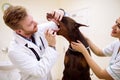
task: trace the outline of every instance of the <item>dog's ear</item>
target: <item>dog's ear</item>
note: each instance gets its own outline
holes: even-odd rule
[[[74,27],[75,26],[77,28],[84,26],[85,27],[89,27],[87,25],[78,23],[75,23]]]
[[[64,16],[61,21],[62,23],[67,24],[68,24],[69,20],[69,17],[66,17]]]

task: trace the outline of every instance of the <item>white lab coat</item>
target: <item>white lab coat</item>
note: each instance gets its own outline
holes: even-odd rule
[[[48,27],[53,28],[57,28],[57,25],[53,22],[49,22],[41,25],[39,25],[38,32],[37,31],[34,35],[36,43],[36,45],[33,43],[27,40],[19,35],[15,33],[14,32],[14,37],[11,43],[10,44],[8,51],[9,55],[9,57],[12,63],[20,70],[21,76],[21,80],[51,80],[51,76],[50,71],[53,65],[58,57],[58,54],[56,50],[51,47],[49,47],[46,40],[44,36],[44,32]],[[30,47],[34,49],[38,54],[40,57],[40,61],[37,60],[35,55],[28,47]],[[45,50],[42,43],[40,39],[40,37],[41,37],[45,47]],[[42,48],[42,50],[39,49],[40,45]],[[25,46],[26,43],[29,46],[27,47]]]

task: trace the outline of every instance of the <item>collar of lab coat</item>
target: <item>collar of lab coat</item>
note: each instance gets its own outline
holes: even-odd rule
[[[14,32],[14,38],[15,42],[21,45],[25,46],[27,43],[28,47],[37,47],[34,43],[24,38],[18,34]],[[35,36],[35,39],[39,37]]]

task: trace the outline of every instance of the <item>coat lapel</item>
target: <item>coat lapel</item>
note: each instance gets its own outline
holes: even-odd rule
[[[19,35],[15,33],[15,35],[14,33],[16,43],[20,45],[26,49],[27,47],[28,52],[29,50],[30,55],[33,55],[34,54],[33,51],[30,50],[33,49],[39,56],[41,56],[41,52],[39,48],[40,47],[36,45],[32,42],[27,40]],[[27,45],[28,46],[26,46],[26,45]],[[30,49],[30,48],[31,48],[32,49]]]

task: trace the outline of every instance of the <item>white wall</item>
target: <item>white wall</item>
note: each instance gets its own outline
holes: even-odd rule
[[[105,47],[107,44],[114,40],[114,38],[111,38],[110,34],[112,25],[114,24],[116,19],[120,16],[120,8],[119,10],[120,4],[120,0],[35,0],[37,1],[31,0],[0,0],[0,8],[4,2],[8,2],[15,5],[22,5],[26,7],[31,13],[33,15],[34,19],[38,21],[39,23],[44,22],[46,21],[45,17],[45,13],[54,9],[62,8],[66,10],[69,13],[75,11],[79,11],[79,10],[87,8],[89,11],[88,24],[91,26],[87,29],[89,29],[89,36],[94,43],[95,43],[101,48]],[[58,61],[54,67],[52,71],[55,79],[60,79],[62,76],[62,71],[64,67],[63,64],[64,56],[64,52],[66,51],[68,44],[68,43],[64,38],[58,37],[57,40],[58,41],[57,45],[57,49],[60,53],[60,57]],[[3,22],[2,18],[3,14],[3,13],[0,9],[0,37],[1,35],[0,41],[0,55],[2,55],[2,59],[1,57],[0,60],[5,60],[8,58],[4,59],[3,57],[7,57],[5,55],[1,54],[2,53],[1,50],[7,47],[9,43],[10,39],[11,41],[12,32]],[[109,58],[100,58],[94,55],[92,55],[93,59],[103,68],[107,67],[109,60]],[[93,78],[93,80],[97,80],[99,79],[95,77],[97,76],[92,76]]]

